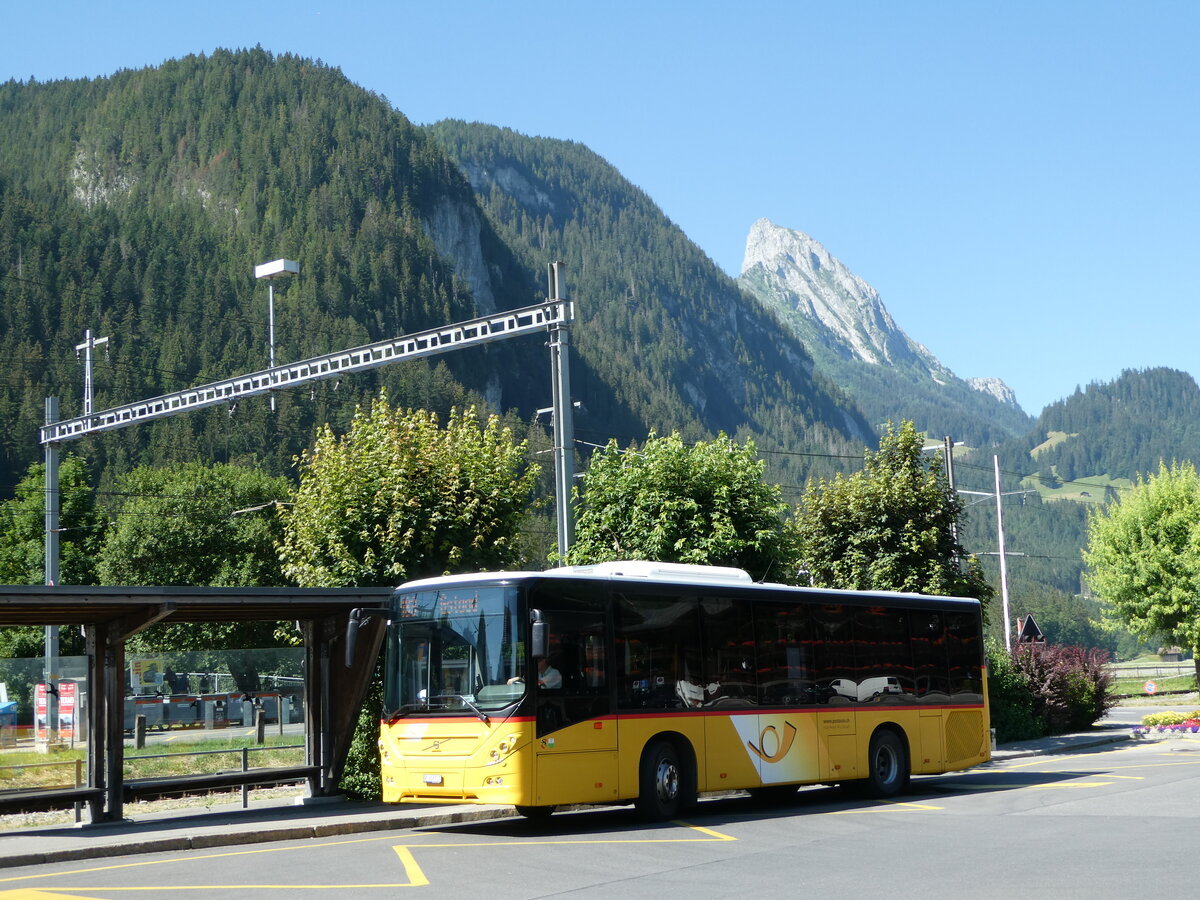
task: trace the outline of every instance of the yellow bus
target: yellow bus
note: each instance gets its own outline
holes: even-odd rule
[[[387,612],[384,705],[379,742],[385,802],[503,804],[536,818],[564,805],[633,803],[648,820],[671,819],[707,792],[745,791],[762,796],[786,795],[804,784],[857,782],[874,797],[891,797],[904,791],[911,775],[963,769],[991,758],[980,604],[976,600],[893,593],[828,590],[756,583],[741,569],[640,562],[623,562],[531,572],[474,574],[413,581],[396,589]]]

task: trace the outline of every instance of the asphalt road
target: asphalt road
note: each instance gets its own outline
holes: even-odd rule
[[[912,793],[894,802],[866,801],[829,788],[805,790],[789,804],[766,808],[742,797],[706,801],[685,821],[647,826],[626,808],[558,814],[541,824],[511,819],[232,849],[185,852],[3,870],[0,897],[117,898],[134,891],[184,898],[279,896],[284,891],[314,898],[396,896],[413,887],[430,897],[650,897],[843,896],[906,898],[1047,896],[1052,897],[1102,897],[1189,896],[1195,893],[1195,849],[1200,817],[1200,739],[1129,742],[1077,754],[1009,760],[965,773],[915,779]]]

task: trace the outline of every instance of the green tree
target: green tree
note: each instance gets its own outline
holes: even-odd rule
[[[116,520],[100,549],[99,574],[104,584],[227,586],[277,586],[284,583],[275,547],[283,532],[274,507],[288,496],[288,480],[237,466],[194,462],[165,468],[140,467],[117,480],[112,511]]]
[[[1138,478],[1137,484],[1118,501],[1112,502],[1089,517],[1088,545],[1082,556],[1087,567],[1086,579],[1104,605],[1105,618],[1121,623],[1143,638],[1162,636],[1191,649],[1200,678],[1200,477],[1192,463],[1160,464],[1158,475]]]
[[[568,563],[583,564],[624,559],[734,566],[748,570],[754,577],[789,581],[788,544],[779,489],[763,481],[764,464],[759,460],[753,440],[740,445],[721,434],[716,440],[686,445],[677,433],[667,437],[651,436],[640,449],[620,450],[614,440],[593,457],[583,480],[582,506]]]
[[[366,410],[358,408],[347,433],[339,439],[328,425],[319,433],[315,446],[300,458],[300,483],[293,496],[294,505],[284,513],[285,535],[281,550],[286,574],[303,587],[386,586],[420,576],[504,567],[517,561],[519,531],[538,472],[527,463],[527,448],[494,415],[481,424],[473,408],[463,412],[452,410],[444,429],[433,412],[393,410],[384,393]],[[340,787],[347,794],[363,799],[378,799],[381,792],[377,745],[383,681],[378,670],[360,710]]]
[[[975,561],[969,558],[955,537],[955,526],[964,513],[961,500],[947,485],[936,459],[922,454],[922,436],[908,420],[898,428],[889,422],[877,452],[866,452],[862,471],[830,481],[823,479],[807,488],[794,520],[801,568],[813,585],[864,590],[887,590],[974,597],[986,602],[993,592]]]
[[[276,547],[283,531],[274,506],[289,494],[288,480],[232,465],[193,463],[168,468],[137,468],[117,481],[113,509],[115,521],[100,550],[98,569],[103,584],[174,586],[278,586],[284,584]],[[155,625],[129,639],[127,646],[130,651],[218,651],[242,691],[258,691],[258,666],[249,651],[288,643],[291,623],[239,622]]]
[[[96,552],[104,533],[105,520],[96,508],[86,461],[79,456],[67,455],[61,460],[59,469],[60,511],[60,584],[88,585],[96,583]],[[18,585],[40,584],[44,582],[45,521],[44,464],[31,465],[18,485],[13,499],[0,504],[0,583]],[[44,649],[44,628],[37,626],[13,626],[0,629],[0,658],[40,657]],[[65,656],[82,653],[82,642],[77,629],[60,629],[60,650]]]
[[[104,536],[105,519],[96,508],[86,461],[79,456],[67,455],[61,461],[59,468],[60,514],[60,583],[87,586],[96,583],[96,551]],[[26,475],[17,486],[14,499],[0,504],[0,584],[40,584],[44,582],[45,511],[44,464],[38,463],[30,466]]]
[[[300,586],[388,586],[417,577],[502,567],[517,561],[519,529],[525,517],[537,469],[528,465],[526,447],[493,415],[481,424],[474,410],[452,410],[443,429],[435,413],[393,409],[383,393],[367,410],[359,408],[346,435],[338,437],[328,425],[320,431],[315,446],[299,458],[300,480],[291,507],[283,512],[284,539],[280,550],[286,575]]]

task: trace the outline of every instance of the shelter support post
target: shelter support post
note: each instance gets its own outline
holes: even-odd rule
[[[115,623],[110,623],[105,629],[106,634],[98,649],[102,651],[102,691],[104,700],[100,708],[101,721],[93,733],[93,739],[99,738],[102,743],[104,757],[105,819],[110,822],[123,820],[124,744],[124,675],[125,661],[124,642],[118,637]]]
[[[106,711],[108,707],[106,669],[105,663],[107,650],[106,629],[100,625],[90,624],[84,627],[87,661],[87,770],[87,787],[103,791],[106,783],[106,747],[108,739]],[[104,819],[104,794],[97,794],[88,799],[88,822],[96,825]]]

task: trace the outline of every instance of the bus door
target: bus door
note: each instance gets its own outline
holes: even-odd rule
[[[530,609],[537,609],[547,626],[548,652],[544,661],[532,660],[532,673],[539,673],[534,681],[536,806],[609,801],[617,799],[617,728],[613,719],[608,672],[607,646],[611,643],[602,593],[592,584],[571,590],[534,590],[530,597]]]

